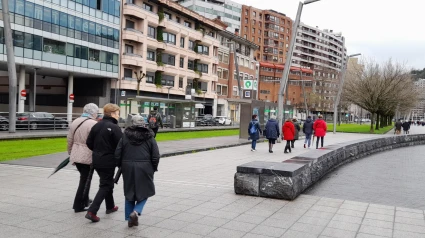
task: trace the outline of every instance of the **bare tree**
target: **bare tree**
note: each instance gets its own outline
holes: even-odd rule
[[[416,104],[418,100],[413,81],[409,70],[402,64],[394,62],[390,59],[385,63],[381,65],[371,60],[364,60],[361,64],[356,66],[351,70],[347,72],[347,78],[344,90],[344,98],[370,112],[371,114],[371,121],[370,132],[374,133],[374,122],[376,122],[376,130],[382,127],[390,124],[391,119],[395,114],[397,108],[408,111]]]

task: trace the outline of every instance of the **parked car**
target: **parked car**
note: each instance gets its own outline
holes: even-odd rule
[[[221,125],[231,125],[232,123],[232,122],[230,118],[225,116],[224,116],[215,117],[218,119],[218,124]]]
[[[210,114],[207,114],[202,117],[197,119],[196,121],[196,125],[199,126],[214,126],[218,124],[218,120],[215,118]]]
[[[45,112],[27,112],[25,113],[17,113],[17,120],[16,124],[17,128],[21,128],[34,130],[41,129],[67,129],[68,127],[68,123],[65,119],[56,117],[53,114]]]
[[[9,128],[9,120],[6,118],[2,116],[0,116],[0,131],[7,131]]]

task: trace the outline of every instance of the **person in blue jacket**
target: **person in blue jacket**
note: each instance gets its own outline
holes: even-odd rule
[[[252,141],[251,151],[255,152],[256,150],[256,144],[260,137],[260,133],[262,133],[257,116],[255,113],[253,116],[252,114],[252,119],[248,127],[248,133],[250,136],[250,138]]]
[[[273,146],[276,142],[276,141],[279,137],[280,133],[279,132],[279,126],[277,121],[276,120],[276,116],[272,115],[270,119],[268,120],[266,125],[265,128],[265,133],[269,143],[269,153],[273,153]]]

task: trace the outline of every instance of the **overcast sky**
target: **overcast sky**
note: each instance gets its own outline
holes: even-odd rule
[[[301,21],[310,26],[319,26],[320,29],[331,29],[335,32],[342,32],[346,39],[348,54],[361,53],[365,56],[380,61],[384,61],[391,57],[400,62],[404,62],[410,67],[422,69],[425,68],[425,31],[423,27],[425,20],[425,0],[323,0],[304,6]],[[262,9],[272,9],[283,13],[294,20],[298,6],[299,0],[233,0],[239,3]]]

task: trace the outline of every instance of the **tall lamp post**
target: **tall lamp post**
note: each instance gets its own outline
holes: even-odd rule
[[[303,2],[299,2],[299,4],[295,21],[293,23],[291,39],[288,53],[285,65],[283,74],[281,79],[278,98],[278,119],[279,123],[283,123],[283,115],[284,111],[283,106],[284,108],[283,101],[283,96],[287,86],[290,67],[292,62],[292,57],[294,49],[297,32],[303,7],[305,5],[316,2],[321,0],[305,0],[303,4]],[[282,135],[282,128],[283,127],[279,126],[279,130],[281,135]]]
[[[349,58],[359,56],[362,54],[358,53],[356,54],[354,54],[347,56],[345,65],[342,72],[341,80],[338,91],[337,96],[334,103],[334,109],[333,128],[333,134],[336,134],[337,114],[337,109],[338,105],[340,102],[340,97],[342,92],[343,86],[345,79],[346,72],[349,59]],[[343,48],[345,48],[344,46]]]

